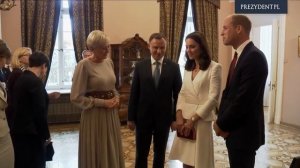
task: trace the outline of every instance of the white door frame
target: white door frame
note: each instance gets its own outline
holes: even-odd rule
[[[269,100],[270,98],[268,117],[268,123],[280,124],[281,120],[282,108],[283,86],[283,73],[284,59],[285,37],[285,19],[286,15],[285,14],[273,16],[271,15],[260,15],[248,14],[247,16],[249,17],[253,24],[257,26],[261,25],[268,25],[272,24],[273,29],[272,40],[272,48],[271,69],[269,69],[270,81],[271,81],[270,86],[270,91]]]
[[[285,43],[285,32],[286,16],[287,15],[283,14],[278,17],[278,43],[278,47],[277,53],[278,51],[277,64],[277,83],[275,86],[276,90],[275,112],[275,116],[274,123],[276,124],[280,124],[281,120],[282,111],[282,107],[283,87],[283,75],[284,65],[285,59],[284,61]]]
[[[269,89],[269,100],[268,119],[268,123],[273,123],[275,119],[276,95],[277,76],[278,55],[278,46],[279,40],[278,42],[279,34],[279,23],[278,19],[276,19],[273,21],[272,28],[272,44],[271,65],[271,69],[269,69],[270,81],[269,85],[268,83]]]

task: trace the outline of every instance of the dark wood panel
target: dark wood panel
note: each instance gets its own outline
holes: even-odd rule
[[[128,100],[129,102],[131,84],[133,76],[134,69],[134,65],[139,61],[145,58],[150,57],[150,52],[148,48],[148,43],[137,34],[134,34],[136,35],[125,40],[120,44],[112,44],[111,47],[111,57],[114,63],[114,68],[117,79],[116,88],[118,88],[120,95],[120,105],[119,114],[121,122],[127,120],[128,106]]]

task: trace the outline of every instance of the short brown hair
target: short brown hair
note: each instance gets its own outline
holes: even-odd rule
[[[149,38],[149,43],[150,41],[151,43],[152,39],[166,39],[164,35],[160,33],[155,33],[151,34],[151,36]]]
[[[250,20],[247,16],[243,15],[232,15],[232,22],[233,26],[241,25],[245,30],[248,35],[250,34],[251,29],[252,25]]]
[[[38,67],[44,64],[45,64],[45,66],[49,67],[49,60],[47,56],[42,52],[38,51],[34,52],[30,55],[29,60],[29,67]]]
[[[12,57],[11,56],[11,54],[10,50],[5,42],[5,40],[4,42],[1,38],[0,41],[0,58],[5,58],[3,57],[8,58]]]

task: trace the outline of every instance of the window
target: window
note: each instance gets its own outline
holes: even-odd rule
[[[70,21],[69,8],[68,1],[62,1],[60,17],[55,45],[54,50],[52,57],[52,61],[49,75],[46,86],[46,90],[69,90],[72,84],[72,78],[76,63],[75,55],[72,37],[71,20]]]
[[[191,5],[191,0],[190,0],[188,6],[187,17],[185,30],[184,35],[182,46],[179,58],[178,63],[180,67],[181,74],[182,78],[184,73],[184,68],[186,60],[185,55],[186,50],[185,41],[185,37],[190,33],[195,31],[193,20],[193,17]]]

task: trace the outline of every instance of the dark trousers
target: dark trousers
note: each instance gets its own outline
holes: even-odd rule
[[[45,149],[43,141],[35,135],[14,135],[13,137],[13,141],[15,156],[15,168],[45,168],[46,163],[45,158]]]
[[[169,127],[167,128],[139,129],[137,126],[136,131],[136,155],[135,168],[147,168],[148,161],[147,160],[151,144],[152,136],[153,135],[154,154],[153,163],[153,168],[164,168],[165,155],[166,147],[168,139],[169,131]]]
[[[247,150],[231,149],[227,147],[228,151],[230,166],[230,168],[254,168],[255,163],[255,159],[256,151],[254,150]]]

